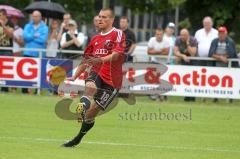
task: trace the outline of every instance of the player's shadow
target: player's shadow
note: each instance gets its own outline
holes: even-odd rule
[[[75,98],[64,98],[58,102],[57,103],[55,106],[55,112],[57,116],[61,119],[66,120],[78,120],[79,116],[79,114],[75,113],[72,112],[70,108],[74,100],[73,99]],[[98,116],[102,115],[110,111],[118,105],[119,99],[120,98],[115,98],[107,108],[107,109],[103,111],[103,110],[98,113]],[[134,105],[135,103],[136,102],[129,103],[129,101],[136,101],[135,96],[130,98],[135,98],[132,100],[126,100],[124,97],[123,99],[125,102],[131,105]]]

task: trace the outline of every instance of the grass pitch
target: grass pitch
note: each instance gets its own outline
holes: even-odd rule
[[[74,148],[65,148],[59,147],[63,142],[73,137],[79,131],[80,125],[75,121],[67,121],[58,118],[54,111],[55,104],[61,99],[60,97],[46,96],[35,96],[16,94],[0,94],[0,159],[102,159],[171,159],[175,159],[179,158],[190,159],[208,159],[212,158],[223,159],[238,159],[240,155],[240,101],[235,101],[231,104],[227,104],[225,100],[222,100],[218,103],[214,103],[210,100],[204,103],[200,101],[185,103],[181,97],[170,97],[167,102],[152,101],[145,97],[139,97],[135,106],[129,106],[121,98],[118,105],[113,111],[97,118],[95,126],[85,137],[80,145]],[[158,116],[160,113],[164,113],[169,117]],[[178,117],[172,115],[177,115]]]

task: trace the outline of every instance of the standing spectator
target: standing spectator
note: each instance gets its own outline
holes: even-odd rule
[[[53,51],[56,50],[57,50],[59,46],[59,43],[60,39],[58,39],[59,29],[59,21],[57,20],[52,20],[50,26],[48,39],[47,44],[47,48],[46,57],[51,58],[55,58],[57,55],[57,51]]]
[[[96,15],[93,20],[93,27],[91,28],[87,31],[88,39],[88,44],[92,38],[99,33],[100,33],[99,24],[99,19],[98,15]]]
[[[129,20],[126,16],[122,16],[120,19],[119,24],[121,29],[125,35],[126,41],[126,47],[124,51],[125,55],[125,62],[133,62],[133,59],[132,54],[136,46],[136,39],[134,33],[128,28],[129,26]],[[131,93],[129,94],[121,94],[120,92],[119,97],[120,97],[124,99],[128,104],[135,103],[136,101],[135,95]]]
[[[175,30],[175,24],[171,22],[169,23],[168,24],[165,30],[165,32],[163,38],[166,42],[167,40],[170,46],[169,50],[167,63],[170,64],[174,64],[174,58],[173,60],[174,54],[174,47],[176,38],[174,34]]]
[[[194,37],[190,36],[189,31],[186,29],[182,29],[180,32],[180,36],[176,39],[174,51],[175,57],[176,55],[179,59],[180,57],[181,64],[186,65],[193,65],[194,63],[194,61],[189,59],[189,57],[193,57],[196,56],[197,52],[197,41]],[[184,101],[195,101],[195,98],[193,97],[186,97],[185,96]]]
[[[11,22],[12,22],[14,26],[13,39],[13,55],[16,56],[21,56],[22,54],[21,50],[20,48],[24,46],[23,34],[23,30],[18,24],[18,17],[11,17]],[[18,91],[17,90],[17,88],[13,87],[12,90],[14,92]]]
[[[228,36],[228,32],[226,27],[224,26],[218,28],[218,38],[214,39],[211,44],[208,57],[212,57],[215,58],[217,60],[216,65],[218,67],[228,67],[228,58],[238,58],[236,51],[235,44],[233,40]],[[233,67],[237,67],[238,65],[238,63],[237,62],[233,62],[232,65]],[[219,100],[215,98],[213,102],[217,102]],[[232,99],[230,99],[230,102],[232,102]]]
[[[13,45],[13,41],[12,39],[13,35],[13,27],[14,27],[12,23],[8,20],[7,15],[7,13],[5,9],[1,9],[0,12],[0,47],[12,47]],[[13,54],[12,55],[12,50],[1,50],[0,48],[0,56],[12,56]],[[8,92],[8,88],[7,87],[3,87],[2,86],[1,91],[6,92]]]
[[[20,48],[24,46],[23,34],[23,30],[18,24],[18,17],[12,17],[11,20],[14,26],[13,39],[13,55],[16,56],[21,56],[22,54],[21,50]]]
[[[8,20],[7,15],[7,13],[5,9],[0,9],[0,47],[12,47],[13,45],[13,33],[14,29],[13,29],[14,27],[10,20]],[[0,55],[3,56],[3,55],[8,56],[12,56],[13,54],[12,55],[12,50],[0,50]]]
[[[213,22],[211,17],[207,16],[208,17],[204,17],[203,22],[203,28],[198,30],[195,34],[195,38],[197,39],[198,45],[198,54],[196,54],[200,57],[208,57],[208,55],[210,47],[212,40],[218,37],[218,32],[217,30],[213,28]],[[198,63],[198,65],[203,66],[209,66],[213,63],[211,61],[201,60],[199,60]],[[204,98],[202,98],[202,100],[204,103],[206,99]]]
[[[126,37],[126,47],[125,51],[126,57],[126,62],[133,62],[133,58],[131,54],[132,54],[136,46],[136,39],[134,34],[133,31],[132,31],[128,28],[129,24],[129,20],[126,16],[122,16],[120,19],[120,28],[124,33]]]
[[[25,43],[25,48],[31,48],[46,49],[46,44],[48,37],[48,28],[46,24],[42,21],[41,13],[38,11],[34,11],[32,14],[32,19],[29,23],[25,25],[24,29],[23,36]],[[23,54],[27,57],[37,57],[39,56],[39,52],[37,51],[26,50]],[[43,56],[44,58],[44,55]]]
[[[150,38],[150,39],[148,43],[148,48],[147,53],[150,55],[168,55],[169,51],[170,44],[166,41],[163,40],[163,35],[164,31],[161,29],[156,29],[155,33],[155,37]],[[166,64],[168,60],[157,57],[151,57],[151,61],[154,63],[162,63]],[[152,100],[156,100],[158,98],[162,101],[167,99],[166,96],[159,96],[157,93],[156,95],[151,95],[150,97]]]
[[[25,48],[42,49],[46,49],[46,44],[48,37],[48,28],[44,22],[42,20],[41,13],[38,11],[34,11],[32,14],[32,19],[29,23],[25,25],[23,33],[23,36],[25,44]],[[26,50],[22,54],[26,57],[39,57],[39,53],[38,51]],[[22,93],[30,93],[31,89],[22,88]],[[44,55],[43,56],[44,58]]]
[[[60,44],[62,49],[69,50],[81,50],[81,47],[84,43],[85,38],[84,34],[78,31],[77,29],[77,25],[75,21],[74,20],[70,20],[68,24],[68,32],[63,33]],[[72,58],[76,58],[77,57],[76,54],[70,53],[65,53],[63,57],[64,58],[68,58],[68,59]]]
[[[218,37],[218,32],[217,30],[213,28],[213,22],[211,17],[205,17],[203,20],[203,28],[198,30],[195,34],[195,37],[198,43],[198,56],[201,57],[208,57],[208,55],[210,47],[212,40]],[[208,61],[201,60],[197,63],[201,66],[206,66],[210,65]]]
[[[63,16],[63,22],[61,24],[60,30],[58,36],[59,39],[61,39],[63,33],[68,31],[68,24],[69,22],[72,18],[70,13],[65,13]]]

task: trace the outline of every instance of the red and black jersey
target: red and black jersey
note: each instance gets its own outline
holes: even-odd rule
[[[105,63],[101,65],[93,66],[90,70],[96,72],[105,82],[115,88],[120,88],[122,84],[122,65],[124,62],[125,56],[124,58],[125,42],[125,37],[124,33],[120,30],[115,28],[112,28],[109,32],[105,33],[101,33],[93,37],[89,44],[84,53],[84,57],[86,58],[90,56],[93,57],[104,57],[109,55],[113,53],[114,52],[121,54],[118,59],[118,60],[110,62]]]

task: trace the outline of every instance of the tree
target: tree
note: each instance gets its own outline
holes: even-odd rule
[[[21,0],[21,3],[19,3],[19,0],[0,0],[0,4],[3,4],[12,6],[20,10],[23,10],[27,5],[31,3],[31,0]]]
[[[56,2],[61,4],[66,10],[67,11],[71,13],[74,19],[81,22],[82,23],[91,23],[92,21],[93,16],[96,14],[94,8],[94,4],[95,0],[51,0],[52,2]],[[21,4],[19,0],[0,0],[0,4],[3,4],[10,5],[18,9],[22,10],[32,2],[32,0],[21,0]]]
[[[152,13],[150,12],[157,14],[161,13],[170,9],[172,9],[184,3],[187,0],[153,0],[137,1],[121,0],[121,4],[125,7],[130,9],[134,12],[139,14],[148,13]]]
[[[96,11],[94,9],[94,4],[95,0],[52,0],[52,2],[56,2],[61,4],[62,5],[63,5],[66,10],[66,11],[70,12],[73,18],[81,23],[87,24],[92,22],[93,18],[96,13]]]
[[[221,25],[227,24],[228,21],[230,21],[234,20],[237,15],[239,16],[239,12],[238,11],[240,8],[240,6],[238,0],[227,0],[229,1],[221,0],[210,0],[212,1],[206,0],[201,0],[203,1],[195,0],[187,0],[187,2],[185,4],[185,9],[189,16],[190,20],[193,25],[193,27],[198,27],[202,25],[202,21],[203,17],[207,16],[211,16],[213,19],[215,23],[216,28],[217,27]]]

